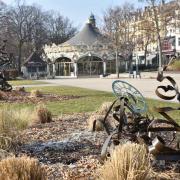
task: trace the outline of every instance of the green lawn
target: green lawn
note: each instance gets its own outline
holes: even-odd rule
[[[82,98],[63,101],[53,102],[47,102],[46,105],[48,108],[53,114],[53,115],[57,115],[78,112],[76,113],[89,112],[96,111],[97,109],[103,102],[108,101],[112,102],[115,98],[115,97],[112,93],[100,91],[91,90],[82,88],[69,87],[65,86],[61,86],[59,87],[38,87],[38,89],[39,90],[45,93],[53,93],[61,95],[74,95],[83,96],[81,97]],[[149,114],[153,115],[157,117],[159,115],[153,111],[153,107],[161,107],[168,106],[176,107],[180,106],[176,103],[172,103],[168,102],[168,103],[161,101],[154,100],[150,99],[147,99],[147,103],[149,108]],[[30,104],[11,104],[10,106],[14,108],[20,108],[27,107],[32,108],[36,105]],[[175,112],[171,113],[174,118],[178,121],[180,122],[180,111],[173,111]],[[33,89],[37,89],[37,88],[28,88],[28,91],[31,91]]]
[[[13,86],[26,85],[34,85],[43,84],[47,84],[47,82],[38,81],[32,80],[11,80],[13,81],[9,81],[7,82]]]

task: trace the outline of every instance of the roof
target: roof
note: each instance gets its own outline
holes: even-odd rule
[[[109,42],[107,38],[101,34],[97,28],[90,23],[86,23],[83,29],[73,37],[69,40],[64,43],[64,44],[75,45],[86,45],[90,46],[97,43],[101,43],[101,44],[106,42],[107,43]]]
[[[32,52],[31,54],[27,59],[24,64],[24,66],[42,66],[48,64],[44,61],[43,60],[37,52]]]

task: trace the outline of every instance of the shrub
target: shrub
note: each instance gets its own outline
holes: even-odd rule
[[[99,170],[98,173],[98,179],[105,180],[143,180],[147,179],[151,169],[150,166],[149,156],[145,147],[146,146],[135,144],[136,143],[131,143],[127,143],[122,145],[117,146],[113,152],[111,154],[111,158],[109,158]]]
[[[37,106],[36,111],[36,117],[35,122],[46,123],[50,123],[52,120],[52,115],[50,111],[48,110],[44,104],[41,104]]]
[[[30,94],[30,97],[42,97],[42,92],[38,90],[32,90]]]
[[[36,159],[32,159],[28,157],[22,157],[18,158],[13,157],[2,160],[0,163],[0,179],[3,180],[46,180],[46,173],[44,168],[40,166],[39,162]]]
[[[87,121],[88,125],[88,128],[91,132],[93,130],[93,126],[96,121],[95,127],[95,131],[103,131],[104,130],[104,126],[102,122],[104,118],[104,116],[102,115],[96,114],[92,114]]]

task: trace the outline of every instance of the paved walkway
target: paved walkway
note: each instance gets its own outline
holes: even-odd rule
[[[72,86],[86,88],[90,89],[99,90],[105,91],[112,92],[112,82],[117,79],[102,78],[104,79],[98,78],[80,78],[78,79],[58,79],[40,80],[41,81],[42,81],[50,83],[51,84],[46,84],[46,86],[54,85],[55,86],[61,86],[63,85],[68,86]],[[138,89],[144,96],[148,98],[161,99],[156,96],[155,91],[158,85],[162,85],[162,84],[166,85],[169,83],[166,81],[162,83],[161,83],[156,80],[155,77],[148,78],[136,79],[126,78],[124,75],[124,78],[120,78],[120,79],[129,83]],[[180,86],[180,74],[175,74],[174,78],[178,84],[179,88]],[[177,102],[177,100],[174,101]]]

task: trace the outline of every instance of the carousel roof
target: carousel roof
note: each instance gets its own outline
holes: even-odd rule
[[[108,37],[103,36],[99,31],[95,24],[95,19],[92,18],[92,14],[89,19],[89,22],[85,24],[84,28],[82,30],[69,40],[64,43],[65,46],[65,44],[72,45],[86,45],[90,46],[97,43],[97,44],[100,43],[100,44],[104,43],[108,43],[110,41],[106,38]]]
[[[42,66],[48,64],[44,61],[43,61],[39,54],[36,52],[32,52],[31,54],[27,59],[24,64],[26,66]]]

